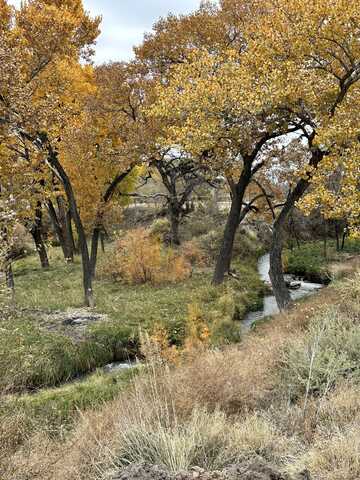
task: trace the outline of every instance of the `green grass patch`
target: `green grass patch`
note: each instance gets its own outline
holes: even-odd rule
[[[284,348],[281,357],[280,371],[282,383],[288,390],[290,398],[295,400],[306,394],[317,396],[325,395],[339,382],[345,378],[359,384],[360,378],[360,370],[359,366],[360,356],[360,330],[357,323],[358,319],[356,315],[350,313],[344,314],[338,306],[328,308],[321,314],[311,320],[309,330],[304,336],[291,340]]]
[[[0,423],[5,427],[0,429],[0,444],[6,444],[10,431],[12,443],[20,444],[32,433],[39,431],[46,432],[52,436],[56,436],[65,433],[74,425],[79,416],[79,412],[83,412],[88,409],[99,409],[104,403],[113,399],[127,386],[139,369],[135,368],[108,374],[98,372],[79,381],[58,388],[46,389],[36,393],[21,395],[11,395],[0,399]],[[11,424],[11,428],[5,426]]]
[[[304,244],[299,247],[292,250],[286,250],[285,255],[285,269],[286,273],[297,275],[309,281],[327,284],[332,280],[329,263],[342,259],[345,254],[360,254],[360,240],[348,239],[346,242],[343,250],[339,252],[336,251],[336,244],[334,240],[327,241],[326,256],[325,255],[325,247],[323,241],[309,242]]]
[[[264,286],[257,275],[257,259],[262,249],[254,247],[252,254],[233,262],[239,279],[228,279],[223,287],[215,288],[211,286],[212,269],[196,272],[188,280],[175,284],[155,286],[148,284],[131,286],[105,279],[95,280],[96,312],[107,314],[108,320],[90,324],[79,338],[71,333],[71,327],[64,328],[57,316],[44,316],[45,312],[50,313],[79,308],[83,302],[81,265],[78,258],[74,264],[65,264],[59,249],[54,248],[50,250],[51,267],[45,271],[40,268],[37,256],[30,256],[17,262],[14,267],[16,291],[16,304],[22,312],[14,318],[1,323],[0,354],[0,386],[5,390],[37,389],[62,383],[113,361],[124,360],[139,354],[139,330],[152,331],[155,325],[165,327],[173,344],[181,345],[186,334],[186,322],[189,304],[200,304],[206,320],[213,328],[216,344],[238,341],[239,322],[248,311],[261,308]]]
[[[59,384],[80,375],[95,369],[99,365],[103,365],[113,360],[113,353],[107,345],[95,339],[78,343],[66,336],[46,331],[37,325],[37,319],[14,317],[0,323],[0,390],[4,392],[9,391],[17,391],[25,389],[35,389]]]

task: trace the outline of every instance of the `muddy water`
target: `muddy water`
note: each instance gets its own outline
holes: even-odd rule
[[[275,296],[269,295],[264,297],[264,305],[262,310],[248,313],[242,323],[245,329],[249,329],[257,321],[265,317],[277,314],[279,311],[276,301]],[[301,281],[301,285],[299,289],[289,291],[293,300],[299,299],[309,295],[322,288],[322,284]],[[270,268],[270,255],[266,254],[259,259],[258,268],[259,276],[265,283],[270,284],[269,270]],[[295,280],[295,276],[289,276],[289,279]]]

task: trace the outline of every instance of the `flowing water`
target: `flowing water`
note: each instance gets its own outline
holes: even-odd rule
[[[255,312],[248,313],[242,323],[244,330],[249,330],[255,322],[263,318],[277,314],[279,311],[276,301],[275,296],[271,295],[266,295],[264,299],[263,309]],[[322,284],[301,281],[301,286],[296,290],[290,290],[291,297],[294,300],[307,296],[322,288]],[[259,259],[258,264],[258,272],[260,277],[263,282],[271,286],[269,273],[270,265],[270,255],[266,254]],[[104,369],[105,372],[112,372],[135,367],[140,363],[130,361],[128,362],[115,362],[106,366]],[[295,276],[287,275],[286,279],[290,281],[297,280]]]
[[[262,310],[248,313],[242,323],[245,329],[249,329],[257,321],[263,318],[277,314],[279,311],[274,295],[269,295],[264,297],[264,305]],[[290,291],[292,300],[296,300],[309,295],[322,288],[322,284],[301,281],[300,289]],[[265,283],[270,285],[270,278],[269,274],[270,264],[270,255],[266,254],[259,259],[258,268],[259,276]],[[289,276],[289,280],[295,280],[295,276]]]

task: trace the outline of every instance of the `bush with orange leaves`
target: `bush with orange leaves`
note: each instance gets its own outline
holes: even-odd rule
[[[199,246],[198,242],[193,240],[182,243],[180,250],[185,259],[193,266],[204,267],[208,265],[210,260],[204,251]]]
[[[151,333],[140,333],[141,351],[147,362],[154,364],[179,365],[185,360],[187,361],[193,356],[205,351],[210,347],[211,341],[211,333],[206,320],[202,311],[198,304],[190,304],[188,307],[188,314],[185,327],[186,336],[182,348],[172,344],[170,340],[168,330],[159,324],[156,324]]]
[[[150,231],[142,228],[131,231],[117,241],[114,250],[101,267],[101,273],[106,276],[111,276],[115,279],[130,284],[141,284],[150,283],[154,285],[165,283],[175,283],[186,279],[191,276],[191,264],[183,255],[163,246],[158,238],[152,235]]]

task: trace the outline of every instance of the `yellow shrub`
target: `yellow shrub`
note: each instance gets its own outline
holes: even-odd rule
[[[193,266],[203,267],[207,265],[209,261],[205,253],[199,246],[196,242],[192,241],[188,241],[183,243],[181,247],[181,253],[189,263]]]
[[[210,332],[206,321],[203,313],[200,308],[198,304],[190,304],[188,307],[188,314],[186,322],[186,327],[185,352],[189,353],[203,349],[209,346],[210,342]]]
[[[146,229],[141,228],[129,232],[122,238],[117,241],[115,246],[115,250],[102,267],[102,273],[123,281],[129,284],[139,284],[150,283],[155,285],[165,283],[182,281],[191,275],[191,266],[183,255],[178,254],[170,248],[163,247],[159,239],[155,237]]]
[[[158,364],[179,365],[183,360],[188,360],[189,356],[198,355],[200,351],[206,350],[210,345],[210,332],[202,311],[197,304],[190,304],[188,307],[188,314],[185,327],[186,336],[182,347],[177,347],[171,343],[167,330],[159,324],[155,325],[150,335],[146,333],[140,335],[141,347],[141,352],[148,362],[152,364]]]
[[[140,333],[141,353],[149,364],[169,364],[174,365],[178,363],[180,352],[178,348],[174,345],[171,345],[168,334],[165,328],[157,324],[154,328],[151,334],[145,333]]]

